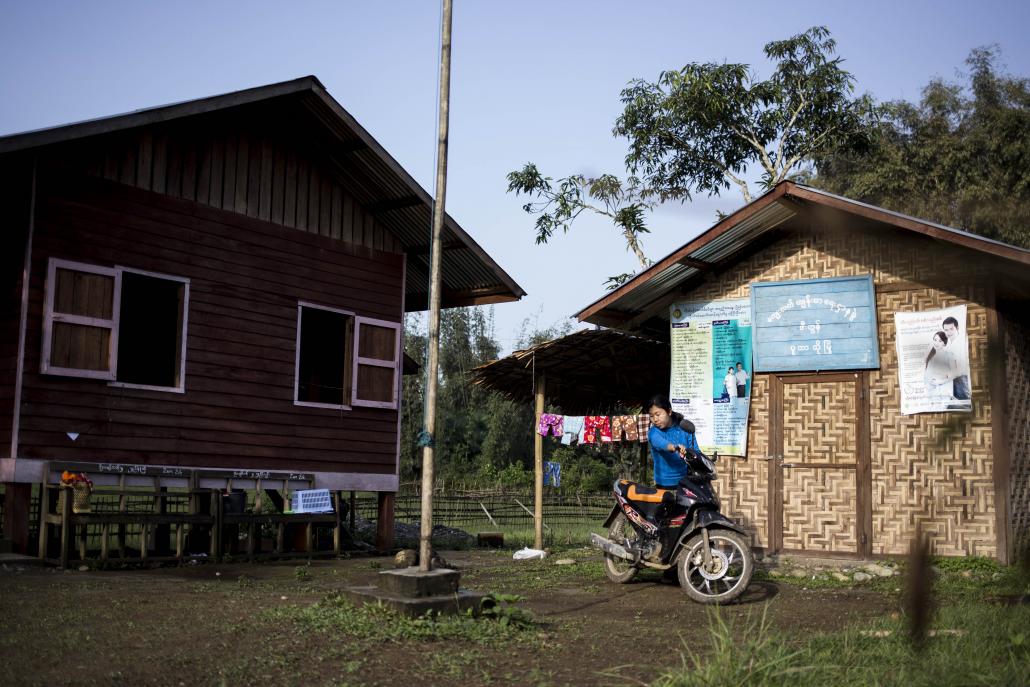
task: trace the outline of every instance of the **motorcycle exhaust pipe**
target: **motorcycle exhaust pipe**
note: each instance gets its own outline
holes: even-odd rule
[[[636,556],[630,553],[623,547],[608,539],[602,537],[595,533],[591,533],[591,544],[607,553],[620,558],[631,561],[636,561]]]

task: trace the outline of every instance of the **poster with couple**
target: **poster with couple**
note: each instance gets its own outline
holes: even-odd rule
[[[966,306],[956,306],[951,308],[913,313],[895,313],[896,341],[899,369],[902,414],[941,412],[971,412],[971,399]]]
[[[672,304],[670,309],[672,359],[671,364],[670,398],[673,409],[695,423],[697,440],[703,452],[710,454],[715,451],[725,455],[745,456],[747,448],[747,430],[752,380],[751,302],[747,299]]]

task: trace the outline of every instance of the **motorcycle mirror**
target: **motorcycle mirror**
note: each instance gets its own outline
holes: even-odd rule
[[[694,423],[685,418],[680,421],[679,425],[681,429],[690,434],[694,434],[696,429]]]

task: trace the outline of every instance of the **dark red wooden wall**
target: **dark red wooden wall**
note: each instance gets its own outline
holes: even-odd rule
[[[397,411],[369,408],[334,410],[293,405],[297,302],[301,300],[351,310],[358,315],[399,322],[403,311],[403,256],[280,225],[196,202],[84,176],[47,171],[39,176],[19,452],[21,457],[262,469],[394,474],[397,442]],[[47,260],[54,257],[107,266],[117,265],[190,278],[185,394],[111,387],[102,381],[39,375],[44,288]],[[71,441],[65,432],[79,432],[79,439]]]

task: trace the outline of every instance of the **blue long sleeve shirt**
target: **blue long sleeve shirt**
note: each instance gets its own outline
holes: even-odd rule
[[[700,450],[694,434],[689,434],[681,428],[677,423],[666,429],[661,429],[654,425],[650,427],[648,434],[649,445],[654,467],[654,476],[656,484],[666,486],[676,485],[682,477],[688,473],[688,468],[683,458],[675,451],[669,451],[665,450],[669,444],[685,446],[696,451]]]

